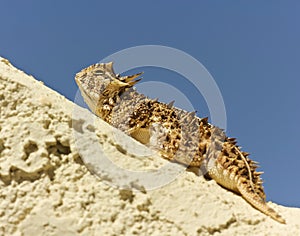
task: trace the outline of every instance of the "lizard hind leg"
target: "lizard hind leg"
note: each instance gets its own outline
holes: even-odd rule
[[[238,147],[228,142],[224,142],[222,151],[217,158],[208,158],[208,164],[207,162],[208,172],[209,176],[215,180],[219,184],[228,189],[241,195],[252,206],[266,215],[281,223],[285,224],[285,220],[273,209],[267,204],[265,200],[265,196],[262,185],[262,181],[260,178],[261,173],[256,171],[257,166],[255,162],[246,157],[246,154],[240,151]]]
[[[269,206],[267,204],[257,193],[251,190],[246,183],[242,183],[239,179],[237,186],[237,188],[240,193],[244,199],[248,202],[255,208],[265,214],[269,216],[275,220],[280,223],[285,224],[286,222],[276,211]]]

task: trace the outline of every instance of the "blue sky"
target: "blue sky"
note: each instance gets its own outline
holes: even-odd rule
[[[111,54],[126,48],[145,44],[162,45],[179,49],[191,55],[203,64],[214,78],[223,96],[227,114],[227,133],[237,138],[244,150],[251,153],[250,157],[260,162],[261,168],[265,173],[263,177],[267,199],[288,206],[300,207],[300,169],[299,135],[300,131],[299,91],[300,87],[299,73],[300,63],[300,6],[299,1],[209,1],[169,1],[125,1],[57,1],[18,1],[1,1],[0,17],[0,55],[7,58],[15,65],[73,101],[77,88],[73,76],[82,68],[99,61]],[[176,87],[184,91],[200,115],[209,116],[208,109],[200,94],[177,74],[164,69],[152,68],[140,68],[146,72],[143,76],[145,81],[172,81]]]

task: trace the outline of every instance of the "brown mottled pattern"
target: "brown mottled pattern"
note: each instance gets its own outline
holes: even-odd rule
[[[219,184],[226,188],[239,194],[254,207],[282,224],[286,221],[268,205],[265,200],[266,198],[260,177],[261,173],[256,171],[258,166],[256,162],[248,158],[248,153],[241,151],[234,138],[226,137],[225,133],[220,129],[208,123],[206,118],[197,118],[194,113],[190,113],[172,106],[173,104],[165,104],[149,98],[144,95],[137,92],[132,86],[140,79],[135,80],[140,74],[121,77],[115,74],[112,67],[112,63],[96,64],[88,67],[77,74],[75,79],[79,87],[83,97],[90,108],[94,113],[113,126],[121,130],[144,144],[157,151],[163,158],[190,166],[205,168],[209,176]]]

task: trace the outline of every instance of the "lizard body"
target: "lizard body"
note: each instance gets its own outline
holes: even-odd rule
[[[75,78],[85,102],[94,113],[108,123],[117,128],[144,144],[157,151],[163,158],[189,166],[205,168],[209,176],[222,186],[241,195],[244,199],[257,209],[280,223],[285,223],[284,219],[266,203],[266,198],[260,176],[262,172],[257,172],[256,169],[258,167],[256,162],[248,158],[248,153],[242,152],[236,143],[235,139],[227,137],[221,129],[207,122],[207,118],[199,118],[195,114],[173,107],[173,103],[167,104],[149,98],[144,95],[137,92],[133,86],[141,79],[137,79],[140,74],[129,76],[124,76],[116,75],[111,63],[97,64],[88,67],[77,73]]]

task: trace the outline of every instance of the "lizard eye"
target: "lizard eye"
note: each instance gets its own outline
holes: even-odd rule
[[[103,75],[104,73],[104,71],[100,70],[95,70],[94,73],[96,75]]]

